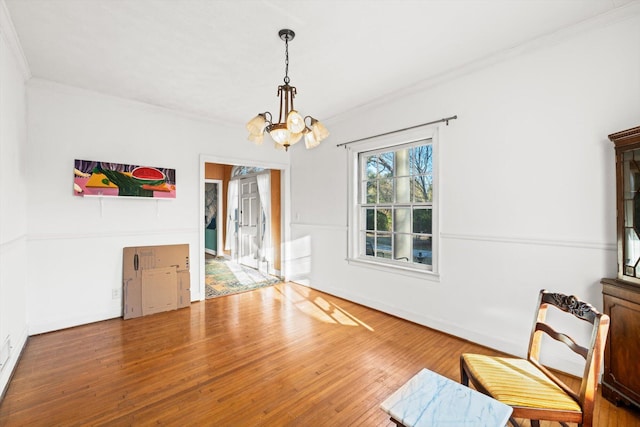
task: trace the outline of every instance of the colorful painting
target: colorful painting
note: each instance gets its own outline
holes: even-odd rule
[[[76,159],[74,165],[74,196],[115,196],[157,198],[176,198],[176,174],[174,169],[91,161]]]

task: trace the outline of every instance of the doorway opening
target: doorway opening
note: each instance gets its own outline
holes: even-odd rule
[[[203,204],[205,219],[201,237],[202,244],[201,299],[241,292],[272,284],[281,281],[282,261],[282,246],[281,242],[282,230],[282,169],[208,162],[204,161],[204,169]]]

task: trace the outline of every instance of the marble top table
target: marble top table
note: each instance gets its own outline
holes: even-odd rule
[[[431,371],[427,369],[423,369],[384,401],[380,407],[394,419],[407,427],[418,427],[423,426],[436,427],[440,426],[471,427],[505,427],[512,412],[511,407],[483,394]]]

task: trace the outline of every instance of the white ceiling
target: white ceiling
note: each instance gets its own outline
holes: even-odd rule
[[[276,35],[281,28],[292,28],[297,34],[289,47],[291,84],[297,87],[296,107],[302,113],[326,120],[380,98],[435,78],[602,14],[617,13],[637,0],[271,0],[5,0],[33,76],[78,87],[212,118],[242,124],[257,113],[267,110],[277,114],[276,91],[284,76],[284,42]]]

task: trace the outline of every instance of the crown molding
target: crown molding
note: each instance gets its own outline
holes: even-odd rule
[[[195,113],[138,100],[82,87],[59,82],[38,77],[31,76],[27,83],[27,88],[49,91],[69,95],[78,96],[78,95],[94,99],[107,100],[127,107],[144,111],[168,114],[185,119],[192,120],[224,127],[232,129],[237,129],[237,124],[226,122],[216,117]]]
[[[354,116],[373,110],[381,106],[402,98],[426,91],[476,72],[538,50],[559,44],[587,32],[608,26],[640,15],[640,0],[631,0],[608,11],[544,35],[535,38],[523,43],[510,47],[443,72],[407,86],[392,93],[384,94],[349,110],[337,113],[329,117],[325,117],[324,122],[329,123],[337,123],[349,120]]]
[[[29,80],[32,76],[28,62],[21,45],[8,9],[5,0],[0,0],[0,33],[3,37],[14,56],[24,80],[25,81]]]

